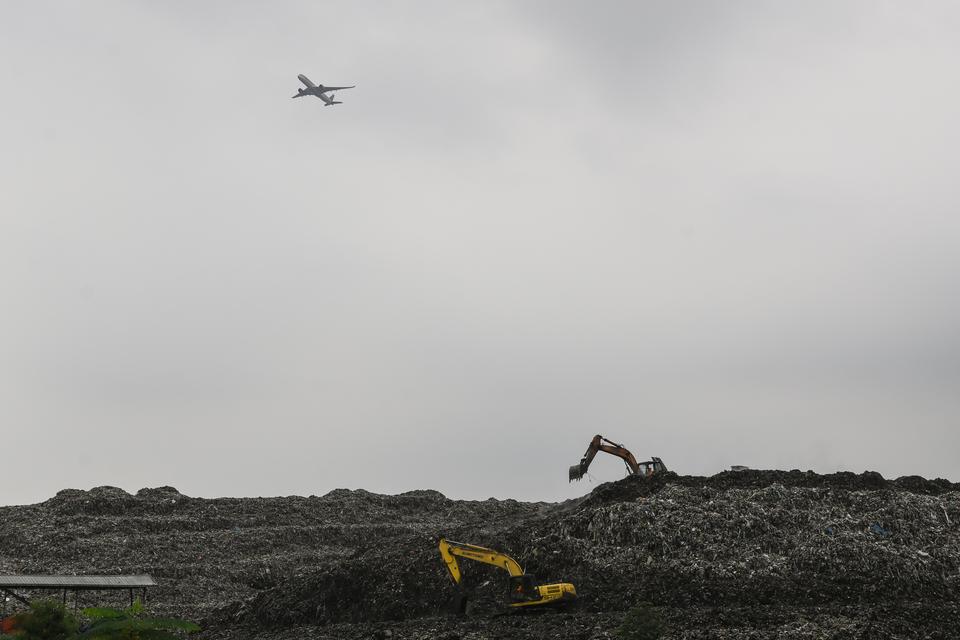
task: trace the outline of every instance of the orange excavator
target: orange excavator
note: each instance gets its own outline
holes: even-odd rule
[[[569,467],[569,481],[580,480],[586,473],[597,452],[601,451],[621,458],[624,462],[630,475],[650,476],[668,471],[661,459],[653,456],[650,460],[638,463],[633,454],[621,444],[616,443],[598,434],[594,436],[587,450],[579,464]]]

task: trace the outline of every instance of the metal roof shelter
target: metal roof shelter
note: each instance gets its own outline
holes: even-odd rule
[[[114,590],[129,590],[131,605],[134,599],[134,590],[141,590],[142,597],[145,601],[147,588],[156,586],[154,579],[149,575],[117,575],[113,576],[99,575],[83,575],[79,576],[63,575],[0,575],[0,591],[28,605],[30,601],[16,593],[14,589],[33,591],[34,590],[45,590],[62,591],[65,604],[67,591]]]

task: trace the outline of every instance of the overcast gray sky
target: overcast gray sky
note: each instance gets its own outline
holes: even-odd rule
[[[593,488],[565,480],[595,432],[623,442],[640,457],[659,455],[679,473],[711,474],[733,464],[827,472],[841,469],[960,478],[960,196],[957,178],[960,137],[960,5],[954,2],[271,2],[30,2],[4,2],[0,24],[0,422],[3,456],[2,504],[41,501],[63,488],[172,486],[194,496],[320,494],[341,486],[390,493],[426,487],[463,498],[563,499]],[[312,98],[293,100],[299,72],[325,84],[356,84],[333,109]],[[594,482],[623,477],[621,462],[604,455],[593,464]]]

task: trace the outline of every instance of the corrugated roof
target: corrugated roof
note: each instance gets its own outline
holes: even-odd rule
[[[156,586],[154,579],[149,575],[118,575],[112,576],[90,575],[77,576],[59,575],[0,575],[0,588],[18,588],[22,589],[39,588],[94,589],[120,589],[149,587]]]

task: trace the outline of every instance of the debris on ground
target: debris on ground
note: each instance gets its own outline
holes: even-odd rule
[[[0,573],[151,574],[160,586],[151,593],[150,613],[203,621],[203,638],[249,638],[273,640],[300,638],[483,639],[612,638],[627,609],[648,601],[667,623],[667,639],[955,638],[960,619],[960,484],[911,476],[889,481],[876,472],[819,475],[811,472],[742,469],[705,477],[660,473],[600,485],[583,498],[559,503],[526,503],[513,500],[458,501],[426,489],[391,496],[339,489],[318,497],[200,499],[186,496],[171,487],[144,489],[132,495],[114,487],[64,491],[37,505],[0,507]],[[504,550],[544,581],[568,580],[576,584],[580,606],[576,611],[528,616],[498,616],[505,586],[503,572],[477,563],[465,578],[474,608],[461,618],[445,613],[454,588],[436,548],[441,534]],[[79,607],[104,603],[81,593]]]

